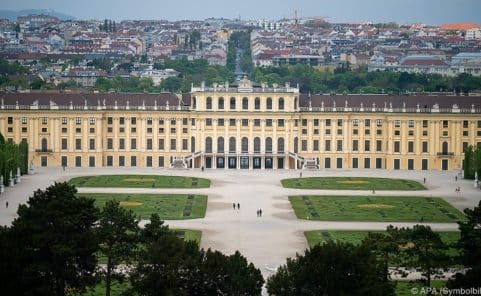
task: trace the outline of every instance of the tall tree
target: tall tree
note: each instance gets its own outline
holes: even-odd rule
[[[108,30],[108,20],[106,19],[104,19],[103,29],[106,33]]]
[[[383,272],[385,280],[390,280],[389,265],[393,263],[397,257],[399,251],[398,236],[398,231],[390,225],[387,229],[386,233],[375,233],[369,232],[366,238],[362,241],[362,245],[371,250],[379,259],[383,264]]]
[[[464,178],[467,179],[474,179],[475,175],[474,162],[474,154],[473,147],[474,146],[470,145],[465,149],[464,154],[463,166],[464,172]]]
[[[481,288],[481,210],[481,200],[476,208],[472,209],[465,209],[464,212],[466,215],[467,220],[465,221],[458,222],[461,235],[458,244],[461,254],[462,261],[467,270],[465,274],[457,273],[455,277],[448,282],[447,286],[450,288]]]
[[[449,265],[450,259],[446,253],[448,247],[441,239],[439,233],[433,232],[429,226],[421,225],[415,225],[412,229],[406,228],[400,228],[402,239],[401,238],[402,250],[401,254],[403,259],[402,264],[407,267],[420,268],[424,277],[426,282],[426,286],[430,287],[432,278],[443,273],[443,269]]]
[[[106,203],[100,214],[100,219],[98,223],[98,236],[100,244],[100,251],[107,259],[107,263],[104,274],[105,276],[106,296],[110,296],[111,290],[112,279],[123,280],[124,274],[115,270],[116,267],[123,262],[128,263],[133,257],[136,251],[137,244],[138,224],[132,211],[121,207],[118,201],[113,200]]]
[[[369,249],[362,245],[358,246],[346,243],[336,243],[331,241],[323,245],[318,245],[309,250],[306,250],[304,255],[297,254],[295,258],[288,258],[286,265],[279,267],[276,273],[267,280],[267,289],[270,294],[279,296],[288,295],[394,295],[393,283],[385,279],[383,265]]]
[[[98,249],[98,243],[93,226],[98,218],[98,212],[92,199],[77,198],[75,187],[65,183],[56,183],[44,190],[37,190],[25,205],[19,205],[18,216],[13,222],[8,237],[13,240],[9,244],[14,247],[13,256],[16,261],[14,271],[18,276],[16,283],[18,290],[28,295],[49,295],[60,296],[65,295],[67,291],[78,292],[84,292],[86,287],[94,285],[97,279],[94,273],[96,268],[97,260],[95,254]]]

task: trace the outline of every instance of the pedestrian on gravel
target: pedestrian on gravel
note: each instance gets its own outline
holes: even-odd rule
[[[6,204],[6,208],[8,208],[9,204],[7,200]]]
[[[302,172],[300,172],[300,178],[302,178]]]
[[[259,208],[256,212],[257,217],[259,217]]]
[[[237,209],[240,210],[240,203],[237,203]]]
[[[458,179],[457,175],[456,174],[455,179],[456,183]]]
[[[233,204],[233,208],[235,211],[236,207],[236,204],[234,202]]]
[[[262,217],[262,209],[259,209],[259,216]]]
[[[426,181],[426,178],[424,177],[423,182],[425,185]]]

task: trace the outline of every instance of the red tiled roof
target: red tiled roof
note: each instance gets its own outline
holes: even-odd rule
[[[470,29],[475,28],[481,28],[481,27],[479,24],[473,23],[449,23],[441,25],[441,29],[446,30],[452,30],[461,31]]]

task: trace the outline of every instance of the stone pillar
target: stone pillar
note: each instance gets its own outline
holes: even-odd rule
[[[3,175],[0,175],[0,193],[3,193],[4,191],[4,184]]]
[[[19,167],[17,167],[16,182],[16,183],[20,183],[21,179],[21,172]]]
[[[9,187],[14,187],[14,181],[12,171],[10,171],[9,183]]]

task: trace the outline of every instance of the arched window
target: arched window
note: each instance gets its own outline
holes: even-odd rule
[[[46,138],[42,138],[41,143],[41,147],[42,151],[46,151],[48,148],[48,143]]]
[[[247,137],[243,137],[241,141],[241,152],[244,153],[248,153],[248,139]]]
[[[260,153],[260,142],[261,142],[259,137],[255,137],[254,140],[254,153]]]
[[[267,137],[265,141],[265,152],[268,153],[272,153],[272,139],[273,138]]]
[[[218,108],[219,110],[223,110],[224,108],[224,98],[222,97],[221,96],[218,100]]]
[[[272,110],[272,98],[268,97],[270,98],[267,98],[266,103],[266,109],[268,110]]]
[[[233,97],[231,97],[230,100],[230,110],[235,110],[236,108],[236,99]]]
[[[236,151],[236,138],[234,137],[230,137],[229,140],[229,153],[235,153]]]
[[[255,110],[260,110],[260,98],[256,97],[255,100]]]
[[[205,140],[205,152],[208,153],[212,153],[212,139],[211,137],[207,137]]]
[[[248,108],[248,98],[246,97],[245,96],[242,100],[242,108],[243,110],[247,110]]]
[[[191,137],[191,152],[194,153],[195,151],[195,137]]]
[[[448,142],[444,141],[442,144],[442,154],[447,154],[449,149],[448,148]]]
[[[280,153],[284,153],[284,138],[280,137],[282,138],[278,138],[277,145],[277,152]]]
[[[296,136],[294,139],[294,153],[298,153],[298,139]]]
[[[224,153],[224,139],[223,137],[219,137],[217,140],[217,152],[220,153]]]
[[[284,110],[284,100],[283,98],[279,98],[278,105],[278,109],[280,110]]]
[[[207,110],[211,110],[212,108],[212,99],[211,97],[207,97],[206,102],[206,108]]]

